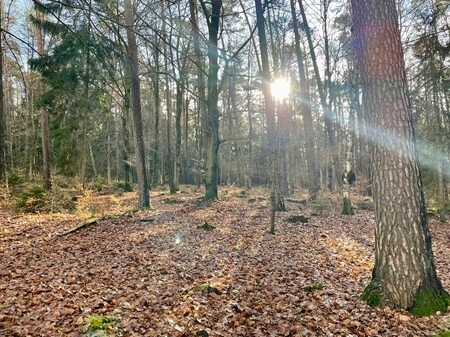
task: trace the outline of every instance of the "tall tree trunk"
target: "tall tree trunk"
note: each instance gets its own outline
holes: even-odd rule
[[[218,152],[220,143],[219,136],[219,114],[218,101],[219,97],[218,78],[219,65],[218,62],[218,47],[219,29],[221,17],[222,0],[212,0],[211,14],[207,15],[209,11],[204,11],[208,21],[208,31],[209,35],[208,44],[208,58],[209,62],[208,75],[207,113],[206,156],[205,181],[205,201],[218,200]],[[206,9],[204,3],[201,5]]]
[[[45,106],[40,108],[41,122],[41,136],[42,144],[43,166],[42,170],[43,178],[43,185],[44,189],[51,189],[51,183],[50,160],[50,152],[49,129],[49,121],[48,110]],[[37,36],[38,52],[41,57],[44,55],[44,42],[42,30],[40,27],[37,27]],[[44,80],[41,77],[39,84],[39,90],[41,96],[46,92],[46,88]],[[37,14],[38,18],[41,19],[42,14],[38,9]]]
[[[184,88],[182,80],[178,80],[177,85],[176,100],[175,123],[176,138],[175,145],[175,163],[174,180],[174,184],[175,190],[179,190],[180,179],[181,173],[181,152],[182,134],[181,121],[183,109],[183,104]]]
[[[200,45],[201,38],[199,30],[198,15],[198,5],[197,0],[189,0],[190,14],[191,30],[193,38],[194,54],[194,58],[196,66],[197,76],[197,87],[199,100],[198,107],[200,118],[200,123],[197,123],[198,133],[197,131],[198,142],[199,158],[197,171],[199,174],[197,178],[198,180],[198,184],[199,186],[202,180],[203,162],[204,158],[206,158],[205,151],[207,120],[206,86],[202,60],[201,43]]]
[[[264,15],[264,11],[260,0],[255,0],[256,13],[257,17],[257,24],[260,47],[262,67],[262,88],[265,104],[265,111],[267,122],[269,156],[269,160],[271,187],[270,197],[271,205],[270,228],[269,232],[273,234],[275,233],[275,221],[276,199],[276,187],[277,183],[276,178],[276,154],[275,150],[276,144],[276,137],[275,106],[271,91],[271,83],[269,63],[267,42],[265,30]]]
[[[80,180],[83,188],[85,188],[86,178],[87,155],[88,141],[88,130],[89,119],[91,114],[89,94],[90,70],[90,50],[87,46],[86,55],[86,62],[84,84],[84,90],[83,94],[84,106],[82,121],[82,140],[81,163],[81,167]],[[91,20],[90,13],[92,11],[88,10],[88,22],[87,33],[88,38],[90,38],[91,26]],[[89,1],[89,8],[91,4]]]
[[[356,176],[353,170],[353,164],[354,142],[353,144],[355,129],[355,113],[357,109],[359,92],[358,88],[350,78],[349,85],[350,106],[349,115],[347,132],[346,149],[346,154],[344,171],[342,176],[343,186],[343,208],[341,213],[348,215],[353,215],[354,211],[351,203],[350,194],[350,185],[354,183]]]
[[[166,124],[167,160],[167,165],[169,184],[170,193],[172,194],[176,193],[177,189],[175,183],[175,175],[174,160],[172,138],[172,112],[171,91],[170,87],[169,66],[169,59],[172,55],[168,48],[168,43],[170,43],[171,38],[171,34],[167,33],[165,37],[168,41],[164,43],[164,59],[165,83],[166,113],[167,115]],[[162,31],[166,33],[166,19],[171,17],[170,6],[167,9],[169,12],[167,17],[166,13],[166,9],[164,1],[161,3],[162,19]]]
[[[123,106],[122,110],[121,117],[123,145],[121,156],[123,165],[124,179],[125,191],[131,191],[132,189],[131,184],[133,180],[132,177],[132,169],[130,156],[131,152],[130,130],[128,125],[128,121],[130,116],[131,104],[131,91],[130,68],[128,63],[124,68],[125,69],[124,90]]]
[[[370,126],[370,133],[375,211],[375,263],[370,284],[365,289],[363,297],[370,305],[379,305],[405,309],[422,316],[433,314],[437,311],[445,311],[450,301],[450,296],[444,291],[436,273],[418,163],[410,101],[408,95],[404,60],[397,18],[396,0],[352,0],[353,20],[353,31],[360,70],[362,75],[362,86],[365,93],[364,103]]]
[[[143,130],[141,111],[141,103],[140,84],[138,64],[138,53],[134,28],[134,11],[130,0],[124,0],[124,7],[128,46],[128,55],[130,67],[133,116],[135,135],[136,161],[139,200],[138,205],[139,208],[148,208],[150,204],[149,188],[148,186],[146,166]]]
[[[303,124],[303,129],[305,136],[305,147],[308,176],[308,182],[307,186],[311,199],[315,199],[319,192],[320,188],[319,173],[316,150],[315,149],[315,138],[313,121],[311,107],[311,98],[309,86],[309,80],[306,75],[300,43],[300,38],[294,0],[290,0],[291,12],[293,20],[293,24],[295,43],[297,61],[300,83],[300,93],[302,114],[304,123]]]
[[[159,184],[161,184],[160,155],[159,153],[160,149],[160,119],[161,114],[160,91],[159,60],[160,52],[158,46],[154,51],[155,71],[153,84],[154,102],[154,140],[152,148],[152,162],[150,168],[150,176],[151,186],[155,187]]]
[[[0,182],[5,178],[6,172],[6,130],[5,115],[4,104],[3,71],[3,34],[0,34]],[[3,14],[3,1],[0,5],[0,28],[3,28],[3,24],[2,20]]]
[[[112,155],[111,146],[111,135],[113,132],[113,130],[111,126],[112,122],[112,117],[110,113],[108,113],[107,118],[107,177],[108,183],[110,186],[112,182],[111,165],[111,159]],[[112,98],[110,95],[109,110],[110,112],[112,109],[111,104],[112,106]]]
[[[338,151],[335,149],[336,145],[336,138],[333,126],[333,114],[330,106],[328,106],[326,98],[326,92],[322,82],[316,56],[311,34],[303,4],[303,0],[298,0],[303,23],[303,27],[305,31],[311,56],[311,60],[313,65],[314,73],[316,80],[321,105],[324,115],[325,128],[331,153],[332,160],[331,169],[332,170],[330,182],[331,190],[334,185],[338,185],[336,171],[339,166],[339,162]]]

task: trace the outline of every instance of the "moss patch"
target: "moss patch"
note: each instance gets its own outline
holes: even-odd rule
[[[360,297],[362,300],[366,302],[369,306],[374,307],[380,306],[381,302],[381,296],[380,292],[379,283],[377,280],[372,279],[370,283],[365,289],[363,293]]]
[[[442,331],[438,333],[435,337],[450,337],[450,330],[448,331]]]
[[[450,302],[450,295],[444,291],[442,291],[438,294],[434,291],[428,287],[420,288],[415,297],[413,306],[411,310],[414,315],[421,316],[429,316],[434,314],[438,311],[444,312]]]

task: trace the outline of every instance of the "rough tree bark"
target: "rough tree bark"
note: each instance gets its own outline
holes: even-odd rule
[[[365,94],[364,103],[370,129],[371,154],[373,173],[373,186],[375,209],[375,263],[370,284],[366,288],[362,297],[371,305],[405,309],[422,316],[446,310],[450,297],[444,290],[436,274],[419,169],[418,163],[410,101],[408,97],[404,60],[397,18],[396,0],[352,0],[353,28],[357,56],[362,77],[362,87]]]
[[[128,45],[128,55],[130,67],[133,117],[135,132],[136,162],[138,185],[139,202],[138,205],[139,208],[146,208],[150,207],[150,200],[145,158],[145,153],[143,132],[141,110],[141,105],[140,82],[139,76],[137,47],[134,29],[134,11],[130,0],[125,0],[124,4],[125,20]]]

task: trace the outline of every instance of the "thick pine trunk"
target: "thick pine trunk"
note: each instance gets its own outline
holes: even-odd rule
[[[369,135],[371,146],[375,211],[375,263],[371,282],[362,296],[369,304],[387,306],[409,310],[418,315],[428,315],[445,310],[449,301],[449,295],[444,291],[435,271],[430,235],[428,227],[416,150],[410,102],[408,97],[403,53],[397,19],[397,13],[394,0],[368,0],[362,1],[352,0],[354,37],[357,43],[357,54],[362,76],[362,84],[365,94],[364,103],[370,127]]]

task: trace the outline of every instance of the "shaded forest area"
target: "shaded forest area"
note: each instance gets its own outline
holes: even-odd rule
[[[449,228],[450,45],[449,0],[396,1],[392,0],[258,0],[96,1],[88,0],[38,1],[1,1],[0,176],[1,184],[1,265],[0,332],[14,336],[42,335],[255,336],[448,336],[450,299],[448,266]]]
[[[341,200],[335,194],[315,203],[306,201],[307,194],[294,195],[301,203],[288,201],[289,212],[282,213],[277,222],[277,236],[266,232],[271,203],[267,199],[268,190],[254,189],[251,194],[239,188],[225,188],[221,203],[202,203],[202,190],[192,186],[181,186],[182,193],[171,195],[167,189],[150,193],[156,209],[133,213],[136,193],[110,194],[96,192],[80,199],[77,214],[29,215],[2,214],[1,256],[1,291],[0,334],[7,336],[92,336],[95,331],[98,336],[390,336],[435,336],[438,331],[450,328],[450,320],[447,314],[418,318],[405,311],[388,308],[371,308],[358,298],[370,278],[374,252],[373,212],[366,209],[372,204],[363,197],[356,198],[357,214],[351,218],[340,214]],[[449,248],[450,227],[441,225],[436,217],[431,222],[437,269],[445,287],[450,289]],[[103,325],[103,330],[84,330],[95,315],[99,317],[115,317],[110,327]],[[92,217],[100,218],[97,223],[85,229],[63,236],[59,235]],[[203,227],[205,221],[215,229],[207,231]],[[306,222],[299,221],[300,214],[307,218]]]

